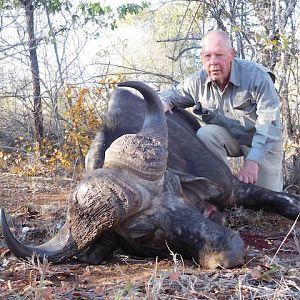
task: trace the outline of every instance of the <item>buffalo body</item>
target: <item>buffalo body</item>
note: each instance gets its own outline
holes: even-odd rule
[[[35,247],[24,245],[15,239],[8,228],[3,209],[1,213],[1,220],[3,235],[8,246],[15,255],[20,258],[30,257],[34,252],[42,256],[46,255],[51,262],[60,262],[72,257],[87,263],[98,264],[112,254],[115,249],[120,248],[129,253],[146,257],[168,257],[170,250],[197,260],[203,267],[214,268],[218,266],[233,267],[243,263],[244,251],[244,243],[238,234],[224,225],[223,210],[238,205],[254,209],[263,209],[275,212],[291,219],[296,219],[300,211],[300,201],[297,196],[274,192],[260,187],[239,182],[224,163],[207,149],[195,135],[199,125],[193,115],[183,110],[177,110],[172,114],[164,114],[159,98],[151,88],[139,82],[128,82],[121,85],[132,87],[140,91],[145,101],[130,91],[121,88],[115,91],[110,100],[107,114],[103,117],[102,125],[93,142],[86,158],[87,175],[78,185],[69,200],[69,207],[65,225],[55,237],[45,244]]]

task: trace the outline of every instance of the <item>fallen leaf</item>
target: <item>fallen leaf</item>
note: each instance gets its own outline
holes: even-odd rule
[[[12,287],[11,282],[12,281],[8,280],[7,285],[8,285],[8,289],[11,290],[12,290]]]
[[[80,297],[82,293],[79,291],[75,291],[71,294],[76,297]]]
[[[59,288],[55,288],[55,294],[60,295],[64,293],[68,290],[66,287],[57,287]]]
[[[251,277],[256,280],[260,279],[262,276],[262,275],[261,271],[256,268],[255,268],[251,270],[250,273]]]
[[[224,277],[230,279],[234,278],[235,274],[233,273],[227,272],[229,273],[224,274]]]
[[[55,299],[53,293],[53,288],[51,287],[46,287],[48,288],[44,289],[43,294],[43,300],[50,300]]]
[[[269,275],[269,271],[264,272],[260,267],[259,267],[252,269],[250,272],[251,277],[256,280],[261,280],[269,283],[273,281],[272,277]]]
[[[11,251],[9,249],[1,248],[0,251],[0,257],[2,258],[9,255],[10,253],[11,255]]]
[[[262,280],[269,283],[273,281],[272,277],[267,274],[263,274],[261,278],[261,280]]]
[[[104,292],[104,287],[103,287],[99,286],[101,287],[96,287],[94,291],[98,296],[102,296]]]
[[[169,277],[171,279],[169,280],[176,281],[177,281],[179,277],[180,273],[178,272],[172,272]]]
[[[49,287],[53,287],[54,285],[54,283],[52,281],[48,280],[44,280],[43,282],[45,286]]]

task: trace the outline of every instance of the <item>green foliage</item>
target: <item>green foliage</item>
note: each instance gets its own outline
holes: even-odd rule
[[[49,0],[51,1],[46,1],[48,2],[48,6],[51,12],[54,13],[52,12],[57,12],[62,10],[62,2],[59,0]]]
[[[104,7],[99,3],[79,3],[79,8],[84,19],[84,23],[93,22],[99,25],[107,25],[103,20],[103,16],[105,16],[105,15],[110,17],[112,10],[110,6],[104,6]]]
[[[150,3],[145,2],[143,1],[140,5],[132,3],[129,3],[118,7],[117,9],[119,16],[120,19],[125,19],[125,18],[127,14],[136,15],[142,11],[144,9],[149,7]]]
[[[17,8],[21,6],[22,4],[23,3],[19,0],[11,0],[13,1],[7,0],[0,0],[0,10],[10,10],[16,7]]]
[[[58,0],[41,0],[41,5],[42,3],[45,7],[47,5],[49,12],[53,14],[61,12],[62,10],[66,10],[70,12],[70,11],[73,6],[72,2],[67,0],[66,1]]]
[[[87,2],[89,3],[83,3],[79,4],[79,8],[84,19],[84,24],[91,22],[95,23],[99,25],[107,27],[109,23],[104,20],[104,16],[111,21],[110,25],[113,30],[117,28],[115,16],[113,9],[109,6],[103,6],[99,3]],[[149,6],[149,4],[143,1],[141,5],[131,3],[122,5],[117,8],[117,11],[119,19],[124,19],[128,14],[132,15],[136,15]],[[78,20],[79,16],[74,14],[72,17],[73,20]]]
[[[7,1],[1,0],[0,1],[0,10],[1,10],[9,9],[9,5],[5,2]]]
[[[82,1],[77,5],[74,5],[74,2],[67,0],[38,0],[33,2],[33,5],[37,8],[47,7],[47,8],[51,14],[55,14],[59,13],[64,10],[69,12],[71,19],[73,23],[80,21],[82,21],[84,25],[90,22],[97,24],[101,26],[106,27],[110,24],[111,28],[114,29],[116,28],[116,19],[115,14],[111,6],[103,6],[100,2]],[[143,1],[141,5],[131,3],[125,4],[117,8],[118,19],[123,19],[129,14],[136,15],[144,9],[149,7],[150,4]],[[24,2],[19,0],[15,0],[11,1],[7,0],[0,0],[0,10],[5,10],[24,7]]]

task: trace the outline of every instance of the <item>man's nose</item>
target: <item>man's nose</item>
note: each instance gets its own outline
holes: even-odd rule
[[[210,59],[210,63],[213,64],[217,64],[218,63],[218,59],[216,55],[211,55]]]

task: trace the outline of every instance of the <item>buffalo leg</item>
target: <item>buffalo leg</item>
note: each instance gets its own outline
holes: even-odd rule
[[[104,260],[109,258],[112,257],[113,253],[117,246],[116,234],[114,233],[115,232],[107,231],[97,239],[91,243],[91,245],[86,249],[82,252],[77,254],[76,257],[80,262],[90,264],[99,264]]]
[[[234,193],[233,204],[241,205],[244,207],[256,210],[264,209],[264,210],[277,213],[278,214],[294,220],[300,213],[300,197],[296,195],[292,195],[282,192],[275,192],[255,185],[243,183],[234,178]]]

